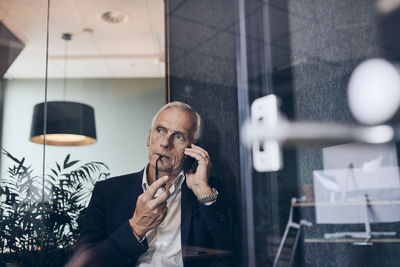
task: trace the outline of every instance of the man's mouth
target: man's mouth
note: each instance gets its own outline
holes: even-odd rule
[[[160,157],[165,158],[170,158],[164,154],[160,153],[155,153],[157,156],[158,159]]]

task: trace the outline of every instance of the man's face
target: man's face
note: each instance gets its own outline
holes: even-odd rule
[[[156,119],[153,127],[150,131],[147,140],[147,145],[149,148],[149,162],[151,167],[155,168],[155,164],[160,155],[164,156],[158,163],[158,169],[170,176],[177,175],[182,168],[184,160],[184,154],[185,148],[192,144],[194,128],[194,120],[192,114],[180,108],[172,107],[174,108],[169,108],[161,112]]]

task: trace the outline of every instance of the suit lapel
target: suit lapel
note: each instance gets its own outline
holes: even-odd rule
[[[191,191],[187,186],[185,180],[182,184],[182,188],[181,209],[181,241],[182,247],[188,244],[188,241],[190,228],[192,216],[193,204],[193,197]]]
[[[130,187],[129,196],[128,196],[131,207],[129,211],[132,215],[135,210],[137,199],[139,195],[143,193],[142,184],[143,170],[139,172],[134,174],[133,174],[129,185]]]

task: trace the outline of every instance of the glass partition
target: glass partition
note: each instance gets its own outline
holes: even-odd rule
[[[269,141],[276,145],[282,154],[281,166],[262,171],[253,170],[252,177],[253,184],[252,199],[254,206],[254,235],[255,249],[253,257],[257,266],[397,266],[399,261],[397,250],[400,243],[398,209],[400,199],[398,161],[398,145],[393,135],[385,141],[376,142],[363,140],[363,132],[382,125],[389,125],[390,132],[398,128],[397,103],[389,115],[385,115],[393,99],[398,99],[397,93],[389,94],[391,84],[387,82],[392,72],[395,78],[394,92],[398,92],[398,40],[393,31],[398,26],[399,6],[393,1],[246,1],[242,8],[249,10],[258,4],[258,10],[246,17],[246,29],[240,33],[246,37],[245,48],[247,53],[249,109],[255,99],[272,94],[278,97],[280,105],[277,109],[266,109],[278,112],[277,121],[270,120],[271,113],[265,113],[266,125],[263,132],[254,133],[267,143],[253,150],[253,162],[256,158],[255,153],[271,152],[271,160],[279,161],[279,153],[272,152]],[[380,132],[376,137],[384,139],[385,134]],[[376,121],[373,116],[385,117]],[[264,108],[272,107],[265,102]],[[357,134],[350,136],[357,129]]]
[[[98,181],[142,170],[148,161],[146,142],[152,118],[165,101],[164,4],[161,0],[145,1],[19,1],[1,1],[1,52],[5,53],[1,58],[5,71],[1,89],[3,117],[2,127],[1,188],[1,263],[22,266],[61,266],[69,261],[80,233],[84,211],[88,204],[94,185]]]
[[[16,263],[28,266],[35,266],[35,255],[41,250],[43,231],[41,216],[43,209],[43,189],[42,185],[43,163],[43,147],[29,142],[29,139],[33,109],[31,102],[41,102],[45,101],[46,67],[46,23],[47,5],[45,1],[30,2],[9,0],[0,2],[0,77],[1,81],[0,94],[0,134],[1,138],[0,191],[0,259],[1,265]]]

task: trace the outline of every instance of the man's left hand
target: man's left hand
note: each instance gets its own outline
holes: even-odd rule
[[[186,148],[184,154],[188,156],[192,157],[196,159],[198,163],[197,169],[195,173],[190,169],[186,174],[186,180],[187,186],[191,189],[198,199],[205,197],[212,194],[213,192],[211,188],[208,184],[208,180],[211,170],[211,161],[209,157],[208,152],[202,148],[193,144],[192,143],[191,147]]]

